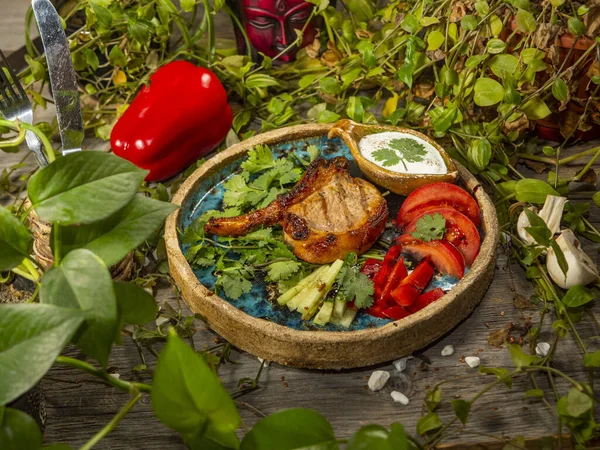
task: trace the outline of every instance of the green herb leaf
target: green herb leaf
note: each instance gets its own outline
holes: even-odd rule
[[[139,188],[141,182],[148,173],[129,162],[112,154],[91,151],[73,153],[60,158],[37,172],[31,178],[28,185],[28,193],[38,215],[43,220],[64,225],[88,223],[106,218],[129,203]]]
[[[524,112],[529,120],[539,120],[544,118],[551,114],[551,110],[549,109],[547,105],[539,96],[536,96],[531,99],[520,106],[520,110]]]
[[[55,360],[69,340],[78,329],[84,318],[84,314],[75,309],[63,308],[51,305],[31,304],[3,304],[0,316],[0,405],[4,405],[14,400],[34,386],[50,368]]]
[[[415,16],[410,14],[407,14],[404,18],[401,24],[401,28],[407,32],[413,34],[414,34],[419,30],[420,26],[419,22]]]
[[[568,100],[568,89],[566,84],[561,78],[557,78],[552,85],[552,92],[554,97],[558,100],[563,102]]]
[[[340,119],[340,115],[332,111],[327,110],[323,110],[318,113],[318,119],[317,119],[319,123],[332,123],[337,121]]]
[[[223,274],[218,280],[218,285],[223,287],[224,292],[227,297],[233,300],[240,298],[243,294],[251,291],[252,287],[252,283],[241,275],[233,274]]]
[[[585,354],[584,359],[584,366],[589,367],[600,367],[600,350],[597,351],[593,353],[589,353]]]
[[[527,390],[524,395],[524,398],[540,398],[544,396],[544,392],[540,389],[529,389],[531,390]]]
[[[268,281],[279,281],[284,280],[288,278],[299,271],[302,266],[299,262],[295,261],[284,261],[282,262],[275,262],[267,266],[268,273],[267,278]]]
[[[30,255],[33,242],[33,238],[29,230],[6,208],[0,206],[0,271],[10,270],[20,264],[22,260]]]
[[[540,361],[540,358],[534,355],[529,355],[525,354],[520,346],[516,344],[507,344],[511,355],[512,360],[514,364],[517,369],[521,369],[522,367],[526,367],[536,363]]]
[[[573,308],[583,306],[587,304],[595,299],[595,294],[589,289],[581,285],[577,285],[570,288],[567,292],[562,299],[562,302],[565,306]]]
[[[191,433],[201,430],[209,431],[217,435],[230,433],[236,430],[240,423],[240,417],[235,405],[217,377],[204,361],[203,358],[186,345],[172,328],[165,346],[159,356],[155,371],[151,396],[152,407],[156,415],[162,423],[181,433]]]
[[[294,408],[276,412],[260,420],[245,436],[239,450],[257,450],[266,449],[291,450],[305,448],[324,450],[334,450],[339,448],[332,428],[326,418],[316,411],[302,408]]]
[[[451,403],[457,418],[459,419],[461,423],[466,424],[467,422],[471,406],[471,403],[465,400],[458,399],[456,400],[452,400]]]
[[[468,14],[464,16],[463,16],[461,20],[461,27],[464,29],[469,31],[474,30],[477,28],[477,18],[472,15]]]
[[[431,412],[435,411],[439,405],[442,399],[442,389],[440,386],[436,386],[434,389],[430,389],[427,393],[425,402],[426,402],[427,409]]]
[[[117,305],[110,274],[106,266],[98,256],[86,249],[78,249],[69,253],[63,260],[60,265],[52,268],[43,275],[40,293],[41,303],[82,310],[86,313],[85,328],[75,337],[75,342],[87,355],[96,359],[106,368],[117,326]]]
[[[443,424],[440,419],[437,413],[429,412],[429,413],[421,417],[418,421],[416,426],[416,430],[418,434],[422,436],[431,431],[441,428]]]
[[[535,31],[537,26],[536,21],[532,14],[530,12],[520,8],[517,12],[516,17],[517,26],[520,31],[525,33],[528,32]]]
[[[195,0],[180,0],[180,5],[183,11],[187,12],[191,12],[196,2]]]
[[[478,106],[490,106],[502,101],[504,94],[504,89],[500,83],[490,78],[482,77],[475,82],[474,91],[475,92],[474,101]]]
[[[37,450],[42,448],[42,434],[35,420],[26,413],[16,409],[11,408],[7,408],[0,412],[0,448],[8,450]]]
[[[518,180],[514,186],[517,200],[523,202],[527,202],[541,204],[545,202],[547,195],[561,195],[547,183],[541,180],[529,178]]]
[[[395,150],[389,147],[387,148],[382,148],[375,150],[372,154],[375,160],[382,163],[382,167],[388,167],[393,166],[401,162],[400,154]]]
[[[585,34],[585,32],[586,28],[584,23],[578,18],[574,17],[570,17],[568,21],[568,28],[571,33],[577,36],[581,36]]]
[[[446,220],[442,215],[438,213],[428,214],[421,217],[416,223],[416,227],[415,231],[411,233],[412,236],[427,242],[434,240],[441,240],[444,236],[446,232]]]
[[[479,373],[484,374],[488,374],[495,375],[498,379],[502,379],[506,385],[510,390],[512,387],[512,378],[508,376],[510,372],[504,368],[493,368],[481,366],[479,368]]]

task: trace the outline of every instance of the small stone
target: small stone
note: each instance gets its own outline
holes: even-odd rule
[[[262,358],[258,357],[258,361],[266,367],[270,365],[270,361],[267,361]]]
[[[382,389],[386,384],[390,377],[389,372],[385,371],[378,370],[373,372],[370,377],[368,381],[368,386],[371,391],[378,391]]]
[[[396,403],[400,403],[403,405],[408,405],[409,401],[408,397],[402,393],[398,391],[392,391],[390,395]]]
[[[535,350],[537,355],[541,357],[543,357],[547,356],[551,347],[550,343],[544,342],[539,342],[536,346]]]
[[[393,361],[393,365],[397,372],[402,372],[406,369],[408,357],[404,357],[397,360]]]
[[[473,368],[477,368],[480,364],[480,359],[479,357],[467,356],[469,357],[465,357],[465,361],[469,367]]]
[[[442,349],[441,354],[443,356],[451,356],[454,352],[454,347],[451,345],[447,345]]]
[[[116,379],[120,379],[120,374],[118,373],[113,373],[109,374],[109,375]]]

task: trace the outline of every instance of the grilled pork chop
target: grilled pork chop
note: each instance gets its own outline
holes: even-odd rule
[[[264,208],[250,213],[230,218],[211,218],[205,226],[205,232],[222,236],[239,236],[247,234],[261,225],[267,227],[278,224],[283,226],[285,241],[299,258],[310,263],[322,264],[345,258],[351,252],[361,254],[368,250],[383,232],[388,216],[387,203],[375,186],[362,179],[354,178],[348,173],[349,161],[341,156],[328,161],[320,157],[311,163],[301,180],[287,193],[278,196],[276,200]]]

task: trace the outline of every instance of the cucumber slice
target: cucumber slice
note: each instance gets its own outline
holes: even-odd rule
[[[302,320],[309,320],[315,313],[319,306],[319,303],[329,291],[334,283],[336,278],[344,263],[342,260],[336,260],[329,268],[327,272],[311,287],[303,301],[298,305],[297,309],[302,315]]]
[[[321,266],[310,274],[301,280],[293,287],[289,289],[280,296],[277,300],[279,305],[282,306],[286,305],[290,300],[306,287],[310,284],[321,274],[329,267],[327,266]]]
[[[322,326],[326,325],[330,320],[332,316],[333,310],[333,305],[334,305],[333,301],[325,301],[321,307],[313,322],[314,324]]]
[[[294,296],[285,304],[292,311],[296,310],[304,300],[311,291],[311,289],[319,284],[323,284],[324,283],[323,279],[327,274],[330,267],[329,265],[325,265],[316,270],[320,272],[308,283]]]
[[[345,310],[346,312],[346,307],[347,303],[341,294],[337,294],[334,300],[333,317],[337,319],[341,319],[343,317]]]
[[[343,326],[345,328],[349,328],[351,325],[357,313],[357,310],[353,309],[347,308],[343,316],[339,322],[339,325]]]

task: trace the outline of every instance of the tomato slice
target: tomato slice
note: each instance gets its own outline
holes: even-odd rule
[[[480,210],[478,204],[468,192],[454,184],[442,182],[438,182],[425,185],[417,189],[410,194],[403,203],[397,217],[396,224],[400,227],[405,227],[425,210],[443,207],[449,207],[455,209],[468,217],[476,227],[480,224]]]
[[[440,298],[445,295],[444,291],[440,288],[435,288],[435,289],[421,294],[414,303],[407,308],[412,314],[422,309]]]
[[[468,217],[454,209],[441,207],[427,210],[417,215],[404,230],[404,234],[410,234],[416,230],[416,222],[425,215],[438,213],[442,215],[446,221],[446,232],[445,237],[450,243],[454,245],[463,256],[467,267],[472,265],[478,253],[480,245],[480,236],[478,231],[474,224]]]
[[[393,245],[388,251],[385,256],[380,269],[373,279],[375,292],[375,299],[381,298],[381,296],[391,274],[394,267],[396,261],[399,257],[402,250],[402,247],[398,245]]]
[[[399,320],[410,315],[411,314],[407,309],[402,307],[398,305],[396,305],[383,310],[383,314],[384,316],[393,320]]]
[[[444,239],[440,240],[433,240],[429,242],[425,242],[415,238],[411,235],[405,234],[396,239],[403,246],[403,250],[417,258],[430,257],[432,263],[441,273],[452,276],[458,279],[462,278],[464,274],[465,265],[463,256],[454,246]]]
[[[434,272],[434,269],[427,258],[420,262],[417,266],[391,293],[391,297],[399,306],[409,306],[414,303],[419,295],[425,288],[433,276]]]

